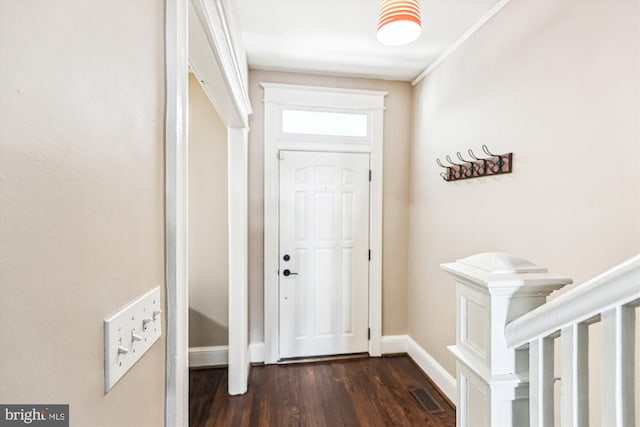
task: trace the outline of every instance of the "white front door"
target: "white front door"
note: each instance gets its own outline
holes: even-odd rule
[[[366,352],[368,348],[369,176],[369,154],[280,151],[279,222],[280,259],[279,266],[279,356],[285,358]]]

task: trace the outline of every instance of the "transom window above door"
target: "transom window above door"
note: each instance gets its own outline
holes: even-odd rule
[[[288,134],[322,135],[329,136],[364,137],[368,137],[368,115],[365,113],[350,113],[286,109],[282,109],[282,132]]]

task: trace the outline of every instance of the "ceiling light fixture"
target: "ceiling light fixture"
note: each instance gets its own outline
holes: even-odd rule
[[[384,45],[393,46],[398,46],[408,44],[419,38],[421,31],[420,0],[381,0],[377,29],[377,40]]]

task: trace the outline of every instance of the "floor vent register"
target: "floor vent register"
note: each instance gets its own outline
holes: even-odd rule
[[[438,412],[443,411],[443,408],[439,405],[431,394],[424,388],[412,388],[408,390],[411,391],[410,392],[424,409],[429,413],[434,413]]]

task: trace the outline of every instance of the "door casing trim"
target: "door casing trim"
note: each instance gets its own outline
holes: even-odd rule
[[[280,150],[288,150],[331,152],[364,152],[370,154],[371,179],[369,205],[370,212],[369,241],[372,255],[369,265],[369,327],[371,332],[369,344],[369,354],[375,357],[382,356],[382,259],[383,127],[384,98],[387,92],[267,83],[260,83],[264,90],[264,288],[264,359],[267,364],[277,363],[279,359],[279,290],[278,261],[279,245],[279,178],[278,155]],[[298,135],[285,137],[281,132],[281,112],[283,108],[300,108],[305,110],[355,112],[368,114],[368,134],[366,141],[315,135]]]
[[[248,140],[247,136],[248,116],[252,112],[248,97],[246,75],[241,71],[246,67],[245,54],[239,41],[239,34],[227,21],[227,16],[233,16],[232,3],[221,0],[165,0],[165,163],[165,226],[166,338],[165,395],[165,426],[188,426],[189,407],[188,316],[188,75],[189,66],[203,84],[205,92],[218,112],[227,129],[229,149],[229,185],[236,191],[229,198],[229,314],[229,353],[234,362],[229,364],[229,394],[241,394],[246,392],[249,366],[248,327],[248,297],[247,274],[248,269],[247,210],[248,197],[247,180]],[[189,38],[197,32],[198,37]]]

